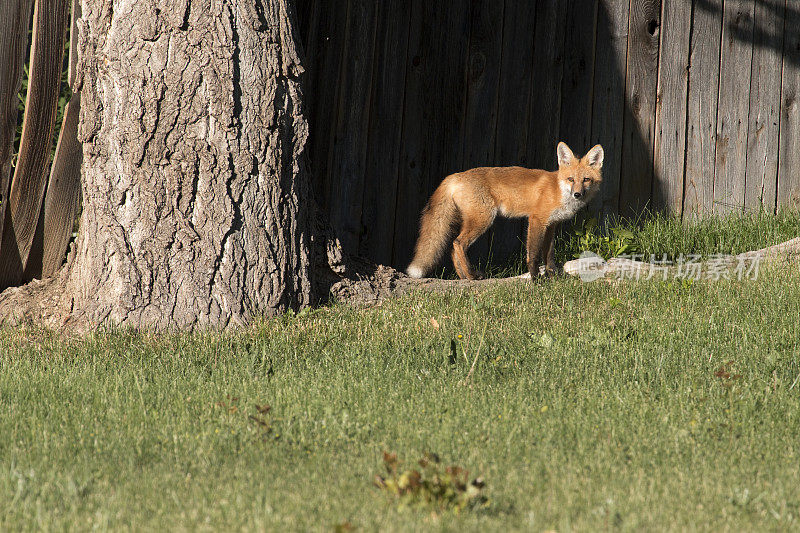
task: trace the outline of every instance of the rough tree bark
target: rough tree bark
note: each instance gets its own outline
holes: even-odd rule
[[[83,144],[83,206],[79,235],[65,267],[51,279],[7,290],[0,297],[0,316],[17,320],[24,317],[53,326],[113,324],[157,329],[215,327],[245,323],[250,317],[309,305],[335,276],[312,283],[313,251],[314,215],[302,163],[308,128],[303,112],[300,85],[302,68],[293,30],[292,0],[80,0],[78,86],[82,94],[79,139]]]

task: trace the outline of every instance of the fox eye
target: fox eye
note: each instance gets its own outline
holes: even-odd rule
[[[585,183],[592,181],[589,179],[591,178],[584,178],[583,181]]]
[[[574,183],[574,181],[573,177],[568,177],[567,180],[568,182],[573,183]]]

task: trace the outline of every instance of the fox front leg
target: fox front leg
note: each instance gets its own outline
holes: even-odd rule
[[[539,275],[539,268],[541,261],[541,254],[543,245],[545,240],[546,228],[540,221],[533,217],[529,217],[529,221],[527,241],[527,264],[530,274],[532,280],[535,280]]]
[[[557,274],[558,270],[555,260],[554,243],[554,237],[557,225],[554,223],[547,227],[541,252],[541,260],[545,265],[545,275],[551,276]]]

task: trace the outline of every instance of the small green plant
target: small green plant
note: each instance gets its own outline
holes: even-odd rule
[[[383,452],[383,460],[387,476],[375,475],[374,484],[396,500],[400,506],[419,507],[432,507],[436,512],[452,511],[459,512],[465,509],[476,509],[486,505],[487,500],[483,493],[484,481],[479,477],[469,481],[469,472],[456,465],[442,467],[440,459],[436,454],[428,453],[418,461],[419,469],[401,469],[402,464],[394,453]]]
[[[596,217],[583,220],[573,228],[572,234],[567,237],[569,242],[568,247],[576,259],[585,251],[591,251],[606,259],[638,251],[635,245],[635,235],[630,229],[619,226],[613,227],[605,232],[601,231]]]

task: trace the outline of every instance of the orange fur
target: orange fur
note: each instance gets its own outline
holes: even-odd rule
[[[452,243],[452,260],[457,273],[462,279],[478,279],[482,275],[472,268],[466,255],[469,246],[489,228],[498,215],[513,218],[527,217],[529,221],[527,246],[528,266],[532,277],[538,274],[540,262],[544,262],[548,271],[555,271],[553,238],[557,224],[568,219],[589,202],[600,186],[603,155],[602,147],[598,144],[581,159],[576,158],[566,144],[560,142],[557,149],[559,169],[553,172],[519,167],[482,167],[447,176],[434,192],[422,213],[419,238],[416,246],[414,259],[406,271],[413,277],[424,277],[440,260],[458,226],[459,231]]]

